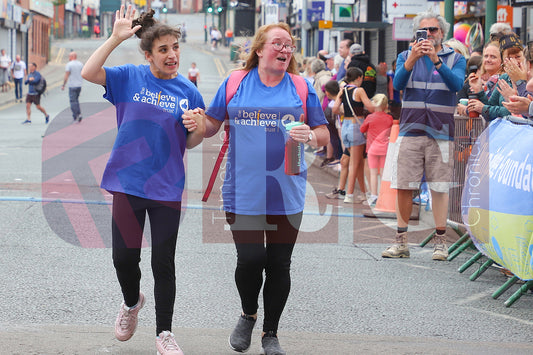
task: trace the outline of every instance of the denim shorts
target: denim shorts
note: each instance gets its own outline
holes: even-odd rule
[[[343,143],[346,148],[362,145],[366,143],[366,139],[364,135],[360,130],[361,124],[359,123],[355,123],[350,119],[345,119],[342,124],[341,137]]]

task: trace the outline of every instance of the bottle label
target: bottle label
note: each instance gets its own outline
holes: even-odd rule
[[[296,175],[300,174],[301,163],[302,159],[302,145],[290,138],[286,141],[285,150],[285,173],[288,175]]]

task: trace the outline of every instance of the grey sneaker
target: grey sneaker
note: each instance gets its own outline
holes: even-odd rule
[[[246,352],[249,348],[251,343],[251,339],[252,333],[256,321],[257,320],[250,316],[242,315],[239,318],[238,322],[229,338],[229,344],[231,349],[237,352]]]
[[[279,343],[279,341],[276,334],[272,331],[268,331],[262,338],[261,343],[262,341],[262,345],[261,354],[266,355],[286,355],[286,353],[281,347]]]
[[[382,258],[409,258],[410,254],[409,249],[407,243],[407,233],[401,233],[396,235],[396,243],[388,248],[382,252]]]
[[[439,235],[435,236],[435,240],[434,251],[432,256],[432,260],[445,261],[447,260],[448,256],[448,249],[446,243],[446,237],[444,236],[440,237]]]
[[[326,198],[331,199],[339,199],[343,200],[345,197],[345,192],[344,190],[340,190],[336,188],[330,193],[326,194]]]

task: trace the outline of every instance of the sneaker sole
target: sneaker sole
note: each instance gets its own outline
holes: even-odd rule
[[[329,199],[333,199],[344,200],[344,196],[340,196],[340,197],[335,196],[331,197],[326,195],[326,198]]]
[[[382,257],[385,258],[410,258],[410,254],[401,254],[397,255],[389,254],[382,253]]]
[[[162,355],[160,352],[156,350],[156,354],[158,355]],[[183,352],[182,352],[179,354],[183,354]]]
[[[163,355],[158,351],[156,351],[156,354],[159,355]],[[183,354],[183,352],[180,353]]]
[[[245,353],[249,350],[250,346],[247,348],[243,350],[240,350],[233,347],[231,343],[231,334],[228,338],[228,342],[229,346],[233,351],[241,353]]]
[[[432,258],[432,260],[441,261],[447,261],[447,255],[446,257],[443,255],[433,255]]]

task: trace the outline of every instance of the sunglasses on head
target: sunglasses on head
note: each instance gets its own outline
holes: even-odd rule
[[[440,29],[437,27],[426,27],[422,28],[419,28],[419,30],[423,30],[428,31],[432,33],[434,33],[438,31]]]

